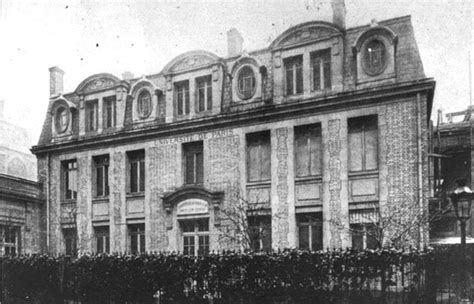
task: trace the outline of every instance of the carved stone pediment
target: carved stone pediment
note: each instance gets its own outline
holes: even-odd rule
[[[84,88],[83,92],[86,93],[93,91],[105,89],[111,87],[112,87],[116,84],[115,83],[112,79],[106,78],[100,78],[91,82]]]
[[[174,73],[188,70],[208,65],[215,63],[219,60],[219,57],[212,53],[205,51],[191,51],[178,56],[168,63],[163,70],[164,74]]]
[[[97,91],[106,90],[104,89],[112,88],[120,84],[121,80],[115,76],[111,74],[105,73],[93,75],[87,78],[83,81],[81,83],[77,88],[75,92],[80,95],[81,95]]]
[[[302,30],[297,31],[294,33],[285,38],[280,44],[280,46],[284,46],[302,43],[306,41],[318,39],[328,36],[330,36],[334,32],[326,28],[316,27],[312,27],[314,28],[309,28]]]

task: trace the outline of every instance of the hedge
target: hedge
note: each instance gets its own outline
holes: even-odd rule
[[[66,299],[88,303],[154,303],[154,295],[159,291],[162,301],[181,303],[207,303],[211,297],[215,302],[230,303],[234,301],[248,302],[262,299],[292,299],[300,303],[312,303],[316,300],[331,301],[342,296],[365,296],[374,297],[394,293],[415,294],[419,296],[428,292],[426,286],[427,271],[444,258],[431,251],[382,249],[362,251],[341,250],[314,252],[294,250],[270,253],[245,253],[231,252],[213,253],[203,256],[193,257],[169,253],[152,253],[136,255],[122,254],[85,255],[75,258],[65,256],[53,257],[45,255],[37,255],[0,258],[2,293],[5,303],[12,299],[22,299],[23,303],[62,303]],[[437,277],[447,274],[436,273]]]

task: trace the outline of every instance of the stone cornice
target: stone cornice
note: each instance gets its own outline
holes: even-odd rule
[[[192,133],[232,127],[247,126],[251,124],[266,123],[319,113],[331,112],[379,103],[379,104],[388,102],[392,99],[402,96],[408,96],[425,91],[428,96],[427,114],[430,118],[435,82],[432,78],[415,81],[366,89],[347,91],[323,97],[311,98],[284,104],[269,104],[258,108],[245,111],[218,114],[214,116],[198,119],[175,122],[164,124],[159,124],[142,129],[124,130],[119,133],[107,134],[60,143],[52,143],[32,147],[31,151],[36,154],[69,150],[79,151],[94,148],[153,139],[181,134]]]

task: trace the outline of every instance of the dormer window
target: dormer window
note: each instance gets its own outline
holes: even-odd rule
[[[175,101],[177,113],[177,115],[186,115],[190,113],[190,108],[189,87],[189,81],[187,80],[185,81],[178,82],[174,84],[175,92]]]
[[[237,92],[240,98],[246,100],[246,99],[250,99],[255,94],[256,86],[256,79],[255,74],[252,68],[248,65],[246,65],[241,68],[238,74],[238,81]]]
[[[152,98],[150,92],[147,90],[142,90],[138,96],[137,103],[137,111],[140,118],[145,118],[149,116],[151,114],[153,105],[152,102]]]
[[[313,90],[316,91],[331,89],[331,54],[330,49],[325,49],[327,50],[318,51],[311,54],[312,79],[313,83]]]
[[[289,58],[285,59],[284,64],[285,68],[286,86],[286,94],[287,96],[291,95],[295,95],[303,93],[303,80],[302,61],[302,56],[296,56]]]
[[[210,75],[208,76],[200,77],[196,79],[197,95],[197,112],[201,112],[211,110],[212,108],[212,86],[211,77]]]
[[[56,110],[55,119],[55,126],[57,133],[64,133],[67,129],[69,121],[69,119],[68,110],[64,107],[60,107]]]
[[[362,60],[363,67],[366,73],[370,75],[375,75],[379,74],[383,72],[386,66],[387,62],[386,53],[386,49],[384,44],[381,40],[373,39],[366,44],[363,50],[363,62]]]
[[[91,100],[93,101],[88,101],[86,104],[86,131],[88,132],[97,131],[98,125],[97,117],[98,109],[98,101],[96,100]]]

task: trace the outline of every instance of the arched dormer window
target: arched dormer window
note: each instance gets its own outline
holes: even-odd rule
[[[140,118],[147,118],[151,113],[153,109],[152,97],[149,91],[147,90],[142,90],[139,94],[137,100],[137,111]]]
[[[255,94],[256,86],[256,78],[255,73],[251,66],[247,65],[243,65],[239,70],[237,76],[237,92],[240,98],[245,100],[251,98]]]
[[[368,41],[363,49],[363,54],[362,65],[366,73],[370,75],[375,75],[379,74],[384,71],[387,64],[387,57],[386,55],[387,51],[384,43],[378,39],[373,39]]]
[[[54,119],[56,131],[58,134],[63,133],[66,131],[68,126],[70,117],[69,112],[67,108],[63,106],[59,106],[56,110]]]

